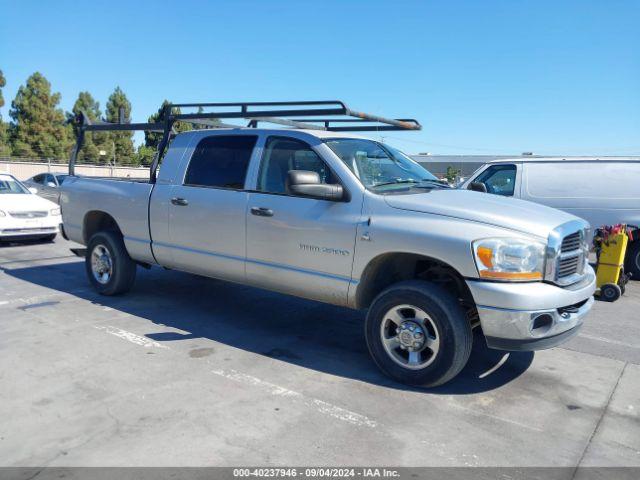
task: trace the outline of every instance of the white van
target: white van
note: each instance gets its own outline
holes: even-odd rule
[[[484,165],[473,174],[462,184],[461,188],[485,190],[489,193],[517,198],[539,203],[569,212],[586,220],[591,224],[592,230],[601,226],[623,223],[640,227],[640,157],[616,157],[554,158],[534,157],[530,158],[502,159],[490,162]],[[634,235],[634,241],[629,244],[625,265],[626,271],[632,273],[634,279],[640,279],[640,242]]]

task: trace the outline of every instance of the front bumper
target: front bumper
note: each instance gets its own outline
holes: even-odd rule
[[[15,239],[37,237],[57,234],[59,230],[57,225],[53,226],[27,227],[17,227],[0,229],[0,239]]]
[[[588,267],[585,277],[577,284],[563,288],[551,284],[538,282],[530,283],[504,283],[469,280],[467,282],[476,303],[483,332],[490,348],[509,350],[536,350],[553,347],[565,341],[577,333],[594,302],[593,295],[595,291],[595,275],[592,268]]]

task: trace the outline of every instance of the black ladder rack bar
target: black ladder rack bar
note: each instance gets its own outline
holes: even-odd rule
[[[69,175],[75,175],[75,162],[83,144],[85,132],[90,131],[155,131],[163,134],[150,169],[150,183],[155,182],[159,163],[174,132],[173,128],[174,122],[183,122],[221,128],[244,128],[240,126],[220,123],[219,119],[235,118],[249,120],[248,127],[257,127],[259,122],[273,123],[303,129],[312,129],[341,132],[376,132],[398,130],[421,130],[421,124],[415,119],[390,119],[349,109],[344,102],[337,100],[324,100],[320,101],[246,102],[188,103],[166,104],[161,116],[164,121],[156,123],[123,123],[124,115],[120,112],[118,123],[92,122],[83,111],[76,118],[79,127],[76,144],[69,161]],[[216,111],[189,113],[175,113],[176,109],[191,108],[236,109],[232,111]],[[324,118],[333,116],[346,118]],[[286,117],[299,117],[294,120]]]

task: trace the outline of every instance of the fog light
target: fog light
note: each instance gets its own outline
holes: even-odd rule
[[[549,330],[553,324],[553,316],[547,313],[538,315],[534,318],[531,324],[531,333],[538,335],[543,334]]]

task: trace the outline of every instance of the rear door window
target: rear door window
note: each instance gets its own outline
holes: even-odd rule
[[[221,188],[230,189],[243,189],[250,159],[258,137],[254,135],[236,135],[230,136],[214,135],[202,139],[195,148],[184,179],[184,184],[188,186]]]
[[[35,176],[32,179],[33,182],[39,184],[43,184],[44,178],[45,178],[45,174],[39,174]]]
[[[495,165],[488,168],[485,171],[479,175],[475,181],[482,183],[486,186],[488,194],[489,193],[505,196],[514,196],[517,169],[514,164],[505,164],[503,165]]]

